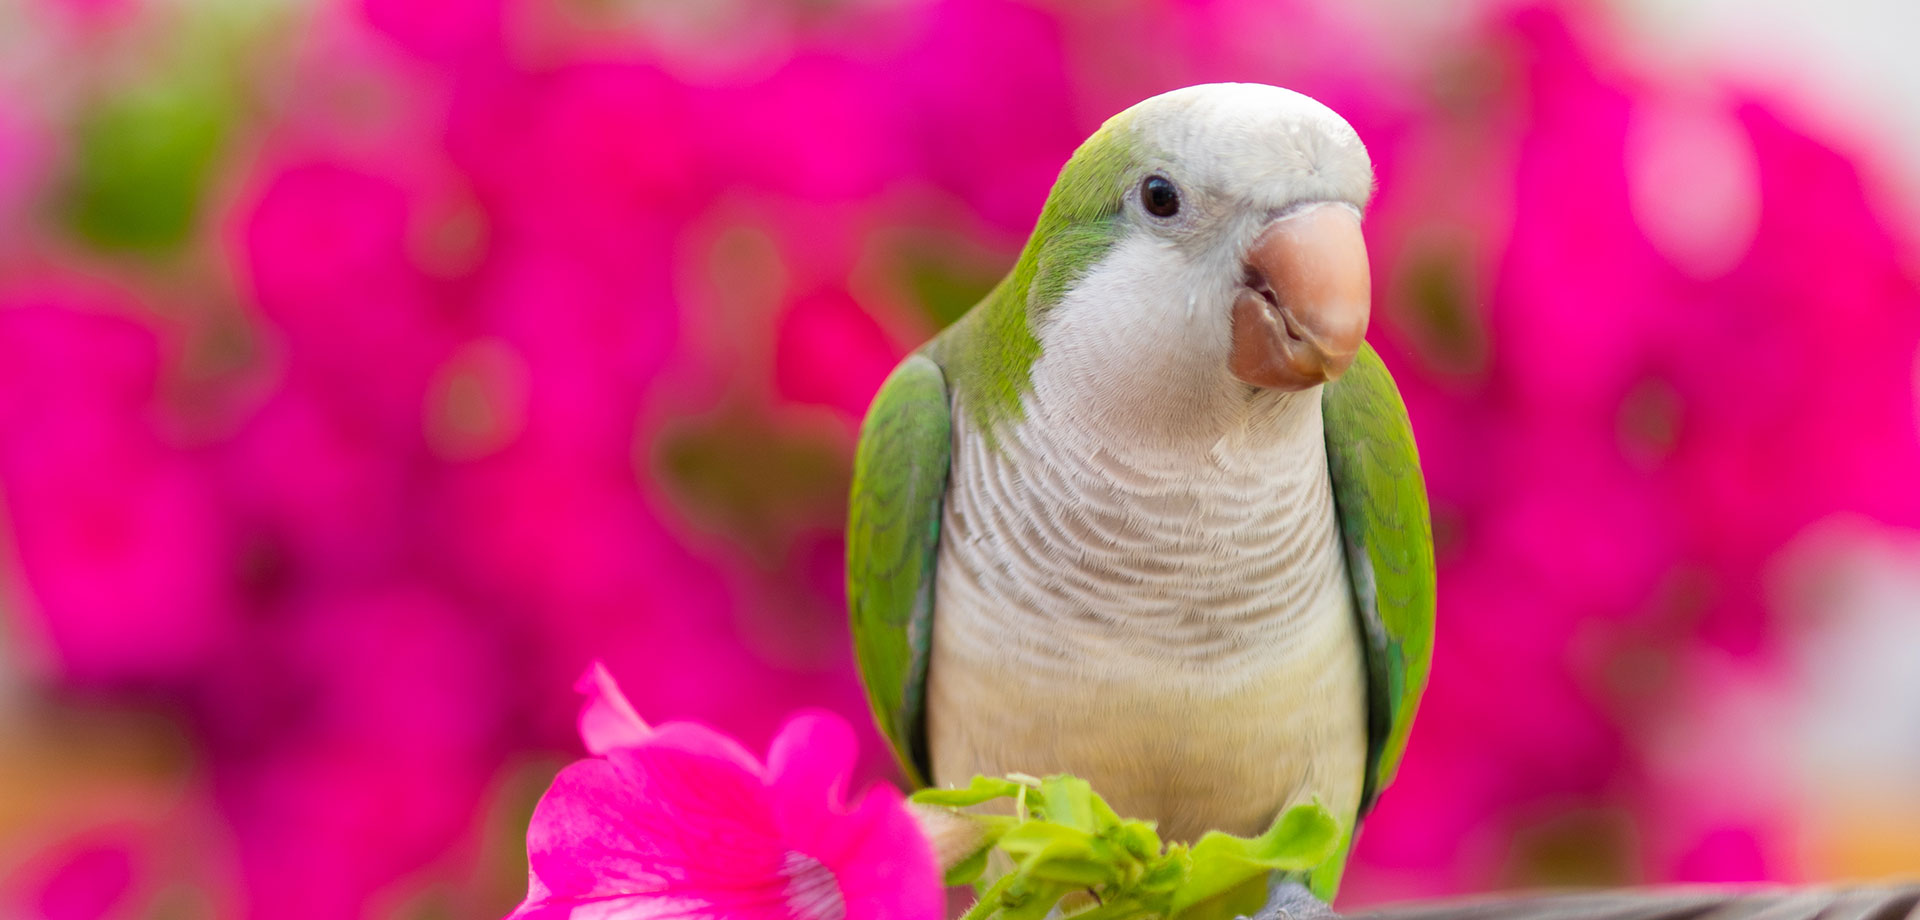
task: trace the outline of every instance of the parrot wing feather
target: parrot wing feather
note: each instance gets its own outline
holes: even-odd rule
[[[1390,374],[1374,349],[1364,343],[1349,370],[1324,393],[1323,416],[1331,476],[1350,578],[1361,623],[1368,682],[1368,750],[1366,782],[1360,812],[1364,816],[1396,773],[1429,671],[1434,634],[1435,574],[1428,500],[1407,412]]]
[[[939,365],[917,353],[900,363],[881,387],[863,423],[854,464],[846,548],[850,619],[858,666],[876,721],[913,781],[923,785],[930,774],[924,724],[926,678],[931,640],[936,556],[951,455],[951,410],[946,380]]]

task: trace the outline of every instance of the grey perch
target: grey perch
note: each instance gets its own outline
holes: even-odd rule
[[[1345,916],[1345,920],[1920,920],[1920,883],[1849,887],[1783,888],[1665,888],[1586,892],[1504,895],[1384,906]],[[1342,916],[1329,909],[1296,884],[1277,887],[1267,906],[1251,920],[1341,920]]]

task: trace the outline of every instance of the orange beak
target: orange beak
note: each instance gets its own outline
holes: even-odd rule
[[[1358,215],[1344,204],[1313,204],[1272,222],[1261,234],[1246,257],[1247,285],[1233,304],[1230,368],[1236,378],[1251,385],[1297,391],[1338,378],[1351,363],[1365,337],[1370,315],[1370,268]]]

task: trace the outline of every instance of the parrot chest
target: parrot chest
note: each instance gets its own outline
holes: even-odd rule
[[[1123,812],[1156,819],[1170,836],[1190,838],[1210,828],[1256,833],[1286,804],[1317,795],[1340,815],[1358,808],[1366,749],[1364,668],[1334,510],[1316,394],[1262,408],[1213,443],[1148,446],[1063,423],[1038,407],[994,443],[958,430],[939,553],[927,723],[936,783],[962,783],[974,773],[1069,771],[1088,779]]]

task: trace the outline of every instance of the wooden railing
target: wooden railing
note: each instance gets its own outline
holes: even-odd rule
[[[1920,882],[1901,884],[1796,888],[1766,887],[1725,888],[1687,887],[1503,895],[1379,906],[1347,914],[1336,914],[1297,885],[1280,886],[1266,908],[1252,920],[1920,920]]]

